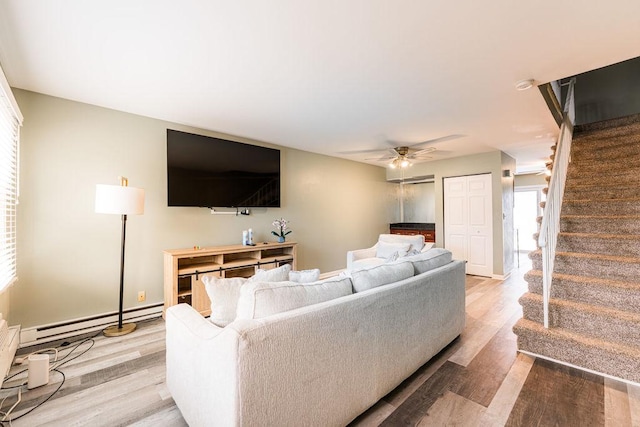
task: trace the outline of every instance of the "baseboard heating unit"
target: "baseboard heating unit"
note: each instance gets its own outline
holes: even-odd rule
[[[90,333],[100,331],[118,322],[118,312],[112,312],[63,322],[22,329],[20,336],[20,348]],[[163,309],[163,303],[156,304],[133,308],[124,311],[123,316],[123,321],[130,322],[139,322],[156,318],[161,317]]]

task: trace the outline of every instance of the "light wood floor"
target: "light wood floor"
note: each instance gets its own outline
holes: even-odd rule
[[[516,352],[516,341],[510,327],[522,315],[517,299],[527,289],[522,274],[530,269],[527,258],[521,258],[521,269],[505,281],[467,276],[467,321],[465,330],[459,338],[402,384],[353,422],[351,426],[550,426],[640,426],[640,388],[532,358]],[[165,385],[164,322],[159,319],[141,324],[133,334],[117,338],[96,337],[94,346],[82,355],[59,369],[66,377],[64,385],[51,399],[25,416],[12,422],[12,426],[62,426],[79,425],[102,426],[186,426]],[[14,418],[34,407],[60,386],[62,375],[52,371],[49,385],[23,392],[22,400],[13,412]],[[2,397],[8,397],[1,407],[4,412],[15,402],[16,390],[3,390]],[[88,348],[91,343],[84,343],[77,351]]]

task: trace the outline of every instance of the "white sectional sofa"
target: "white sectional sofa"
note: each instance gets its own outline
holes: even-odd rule
[[[242,291],[237,312],[244,312],[222,329],[203,317],[190,306],[182,304],[169,308],[166,313],[166,344],[167,386],[186,421],[192,426],[344,426],[396,387],[461,333],[465,323],[465,270],[463,261],[452,261],[449,251],[435,249],[427,253],[366,269],[352,271],[346,276],[309,284],[286,283],[254,284]],[[295,309],[272,314],[273,308],[282,302],[282,297],[295,299]],[[316,303],[323,289],[340,287],[339,297]],[[311,305],[304,305],[306,291],[310,293]],[[345,283],[352,285],[345,295]]]

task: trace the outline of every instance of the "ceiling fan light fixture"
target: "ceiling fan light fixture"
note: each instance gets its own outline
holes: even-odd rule
[[[394,169],[399,168],[403,169],[408,167],[412,165],[412,164],[409,159],[403,156],[399,156],[391,161],[388,165],[389,168]]]

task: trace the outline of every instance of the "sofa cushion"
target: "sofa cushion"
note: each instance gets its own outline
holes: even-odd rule
[[[390,264],[385,263],[374,267],[355,270],[351,270],[350,274],[355,292],[360,292],[380,286],[396,282],[414,276],[414,265],[410,262],[408,262],[404,261]]]
[[[425,243],[424,236],[419,234],[415,235],[384,234],[379,235],[378,243],[407,243],[411,244],[411,248],[408,250],[414,249],[420,251],[423,249]]]
[[[360,270],[374,267],[385,263],[386,261],[385,259],[373,257],[374,258],[366,258],[355,261],[353,261],[351,265],[350,270]]]
[[[211,302],[211,310],[210,321],[217,326],[224,327],[230,323],[235,319],[236,315],[238,300],[240,296],[240,291],[244,284],[247,283],[248,279],[239,277],[233,278],[222,278],[211,275],[203,275],[201,279],[205,286],[205,288]]]
[[[376,249],[376,257],[378,258],[387,259],[391,257],[395,254],[397,254],[396,258],[405,256],[412,246],[412,244],[407,242],[390,243],[384,242],[378,242]]]
[[[249,280],[253,282],[280,282],[289,280],[289,273],[291,270],[291,265],[285,264],[279,267],[271,269],[258,269],[254,275]]]
[[[409,261],[413,264],[415,275],[420,274],[433,269],[440,267],[449,263],[452,261],[452,253],[448,250],[441,248],[432,248],[420,254],[406,257],[402,260]]]
[[[237,308],[237,319],[255,319],[309,305],[315,304],[352,294],[352,284],[350,278],[337,276],[329,279],[303,284],[289,281],[276,283],[254,282],[247,283],[241,290]]]
[[[300,283],[309,283],[314,282],[319,280],[320,273],[320,269],[309,269],[311,270],[293,271],[289,271],[289,281]]]

